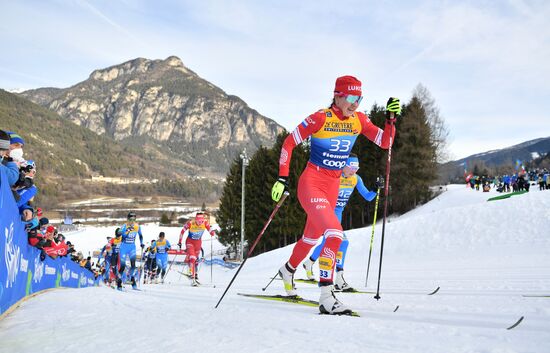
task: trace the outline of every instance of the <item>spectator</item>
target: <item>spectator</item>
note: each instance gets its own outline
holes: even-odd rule
[[[40,227],[40,223],[39,222],[36,226],[28,230],[28,241],[29,245],[42,249],[45,243],[46,239],[45,232],[42,231]]]
[[[79,263],[80,264],[83,259],[83,255],[81,251],[78,251],[75,258],[75,261]]]
[[[33,179],[36,172],[35,165],[33,161],[25,161],[22,165],[20,169],[20,174],[18,182],[14,185],[14,189],[18,196],[16,199],[16,201],[20,214],[26,209],[33,209],[32,202],[38,190],[34,185]]]
[[[74,248],[74,245],[69,241],[67,241],[66,244],[68,247],[67,254],[71,256],[71,260],[73,260],[74,262],[73,255],[76,251]]]
[[[47,255],[55,259],[59,256],[63,256],[67,254],[67,246],[64,242],[60,243],[57,243],[54,238],[55,230],[54,226],[48,226],[46,233],[46,239],[43,250],[45,251]]]
[[[34,177],[36,173],[36,166],[33,160],[23,161],[19,169],[20,173],[19,174],[19,178],[17,182],[13,187],[15,190],[30,189],[34,184]]]
[[[49,219],[45,217],[43,217],[39,219],[39,221],[40,231],[45,234],[46,228],[48,227],[49,223]]]
[[[25,143],[24,142],[23,138],[19,135],[17,133],[8,131],[7,133],[9,134],[10,140],[10,156],[13,160],[18,166],[18,167],[25,161],[23,158],[23,147]]]
[[[8,134],[4,131],[0,129],[0,169],[5,170],[10,187],[14,185],[18,181],[19,177],[19,169],[17,165],[9,155],[10,145],[10,139]]]
[[[85,268],[91,271],[92,271],[92,265],[91,258],[92,257],[88,256],[84,265]]]
[[[83,258],[83,254],[80,252],[78,253],[80,261],[80,265],[81,267],[85,267],[88,261],[87,257],[86,259]]]

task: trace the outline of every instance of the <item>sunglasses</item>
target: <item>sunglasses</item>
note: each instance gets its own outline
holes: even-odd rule
[[[337,94],[340,96],[345,98],[347,102],[351,104],[356,104],[354,103],[360,104],[363,98],[362,96],[353,95],[345,94]]]

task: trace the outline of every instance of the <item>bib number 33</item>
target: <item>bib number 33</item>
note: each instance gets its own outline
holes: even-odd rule
[[[351,145],[351,141],[347,140],[331,139],[330,142],[330,146],[329,151],[334,152],[348,152],[350,149]]]

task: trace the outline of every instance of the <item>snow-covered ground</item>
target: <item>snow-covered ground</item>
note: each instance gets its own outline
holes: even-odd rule
[[[339,294],[340,299],[361,314],[360,318],[317,315],[317,308],[285,303],[272,302],[238,296],[238,292],[259,293],[288,257],[293,247],[283,248],[249,259],[219,307],[214,307],[236,270],[203,266],[200,272],[203,287],[194,288],[173,268],[165,285],[142,285],[143,291],[118,292],[106,287],[56,290],[32,298],[0,322],[0,352],[231,352],[249,353],[262,352],[417,352],[421,353],[480,352],[508,353],[515,352],[550,352],[550,298],[523,296],[528,295],[550,295],[550,191],[533,190],[526,194],[491,202],[485,201],[495,193],[476,192],[461,186],[450,186],[446,192],[422,207],[399,217],[392,217],[387,225],[379,302],[370,294]],[[345,273],[348,282],[363,291],[371,231],[370,227],[348,232],[350,244]],[[96,241],[112,233],[112,229],[96,228],[69,237],[82,249],[98,247]],[[376,228],[374,249],[367,290],[376,290],[381,228],[381,223]],[[319,291],[315,285],[297,283],[299,293],[306,298],[318,300]],[[281,281],[275,281],[265,293],[283,294]],[[152,225],[144,228],[147,242],[161,230]],[[171,242],[177,242],[178,228],[163,229]],[[525,320],[512,330],[506,330],[523,315]],[[295,278],[304,278],[304,272],[300,268]],[[441,286],[437,295],[426,294]]]

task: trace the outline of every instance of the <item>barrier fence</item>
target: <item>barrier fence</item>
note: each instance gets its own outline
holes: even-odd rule
[[[40,250],[28,245],[27,236],[23,223],[20,219],[19,213],[4,171],[0,169],[0,316],[21,300],[28,296],[46,289],[62,287],[78,288],[92,286],[96,283],[93,273],[66,257],[51,259],[48,255],[44,261],[40,261]]]

